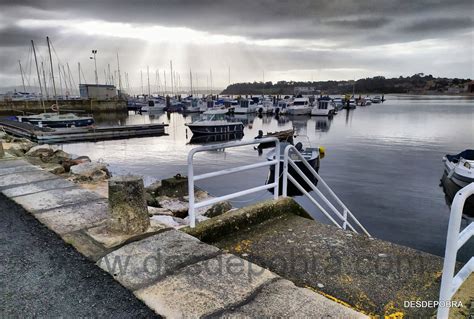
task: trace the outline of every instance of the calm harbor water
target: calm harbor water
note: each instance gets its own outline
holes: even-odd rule
[[[266,132],[294,128],[299,136],[296,140],[313,147],[325,146],[326,156],[321,162],[320,174],[373,236],[438,255],[443,255],[449,214],[449,207],[439,183],[443,171],[442,156],[447,153],[457,153],[467,148],[474,148],[474,100],[468,98],[440,96],[386,96],[387,102],[341,112],[332,119],[302,116],[292,117],[257,117],[253,115],[236,116],[246,124],[243,139],[254,139],[260,129]],[[183,125],[196,119],[200,115],[163,114],[154,116],[131,114],[108,114],[95,117],[99,125],[114,124],[168,123],[167,136],[62,145],[64,150],[72,153],[87,155],[95,160],[102,159],[109,163],[112,174],[124,174],[129,173],[142,175],[147,183],[179,173],[186,174],[186,162],[188,150],[205,142],[191,140],[192,133]],[[216,152],[200,153],[196,158],[195,172],[199,174],[213,170],[265,160],[266,149],[261,157],[251,146]],[[199,186],[214,195],[221,195],[263,184],[269,172],[263,168],[199,182]],[[268,191],[233,200],[234,206],[241,206],[272,197]],[[298,201],[319,220],[328,222],[305,197],[297,197]],[[474,244],[471,240],[460,252],[459,260],[464,260],[474,252]]]

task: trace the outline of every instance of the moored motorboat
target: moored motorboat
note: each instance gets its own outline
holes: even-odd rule
[[[294,115],[309,115],[311,112],[311,105],[308,98],[295,98],[293,102],[287,109],[287,114]]]
[[[457,185],[461,188],[465,187],[469,184],[474,182],[474,150],[469,149],[455,155],[447,155],[443,157],[444,167],[445,171],[450,179]]]
[[[452,155],[447,155],[443,157],[444,167],[444,172],[441,181],[441,185],[449,201],[451,202],[458,191],[468,185],[474,182],[474,150],[468,149],[458,154]],[[474,195],[471,195],[466,201],[464,205],[463,214],[470,216],[474,216]]]
[[[265,97],[261,99],[257,105],[256,108],[257,113],[262,114],[272,114],[274,111],[273,101],[269,98]]]
[[[207,109],[204,113],[203,111],[203,115],[220,115],[224,114],[224,115],[228,113],[228,110],[225,108],[213,108],[211,109]]]
[[[201,109],[208,104],[200,99],[194,98],[190,98],[182,101],[183,107],[183,112],[186,113],[197,113],[201,112]]]
[[[35,115],[17,116],[18,122],[27,122],[37,126],[43,127],[60,128],[75,127],[79,127],[90,126],[94,124],[94,120],[92,116],[79,116],[75,114],[71,113],[59,114],[61,113],[42,113]]]
[[[321,98],[317,100],[317,105],[313,107],[311,111],[311,115],[318,116],[330,116],[334,115],[335,111],[335,107],[334,104],[330,98]]]
[[[202,118],[194,122],[184,124],[189,127],[193,134],[198,135],[226,134],[233,133],[239,133],[243,132],[244,126],[242,122],[233,120],[226,117],[225,113],[217,114],[205,114],[211,110],[209,110],[204,113]]]
[[[371,97],[371,102],[377,104],[382,102],[382,98],[380,96],[376,96],[372,98]]]
[[[257,106],[252,99],[240,99],[239,104],[238,106],[235,106],[234,111],[235,114],[244,114],[255,113],[257,108]]]
[[[178,101],[171,101],[163,110],[167,112],[182,112],[184,109],[184,104]]]

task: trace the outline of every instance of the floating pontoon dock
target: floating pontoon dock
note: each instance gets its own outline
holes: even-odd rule
[[[165,134],[165,128],[168,124],[149,124],[118,126],[90,127],[66,128],[62,129],[41,128],[28,123],[23,123],[5,119],[0,119],[0,128],[2,128],[8,133],[17,136],[24,137],[39,143],[63,143],[81,141],[93,141],[111,139],[139,137],[150,136],[157,136]]]

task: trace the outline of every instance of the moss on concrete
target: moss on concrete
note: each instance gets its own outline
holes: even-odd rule
[[[293,214],[281,214],[276,217],[221,238],[213,244],[224,250],[242,257],[264,268],[268,269],[293,282],[298,286],[310,288],[332,299],[342,301],[355,309],[374,316],[394,318],[403,314],[403,318],[428,318],[434,310],[423,308],[404,308],[404,301],[417,300],[438,300],[440,277],[442,266],[442,258],[406,247],[377,239],[371,239],[364,235],[341,230],[331,225],[326,225],[316,221],[309,221]]]
[[[271,200],[262,202],[257,204],[236,210],[227,212],[223,214],[205,221],[198,223],[195,228],[186,227],[181,230],[205,242],[211,243],[217,241],[221,238],[227,236],[231,233],[241,230],[287,213],[292,213],[304,217],[310,218],[306,211],[295,201],[290,198],[282,198],[276,201]]]
[[[468,278],[454,295],[452,299],[454,301],[461,301],[464,307],[460,308],[452,308],[450,311],[450,318],[454,319],[458,319],[469,318],[470,315],[474,316],[474,274],[471,274]]]

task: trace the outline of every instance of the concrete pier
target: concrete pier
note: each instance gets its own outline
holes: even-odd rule
[[[226,213],[217,217],[202,222],[194,229],[187,228],[183,230],[202,240],[272,271],[299,286],[311,289],[325,296],[373,316],[383,317],[393,315],[403,316],[411,318],[423,318],[432,316],[436,310],[432,308],[405,308],[405,301],[420,300],[438,300],[443,258],[378,239],[371,239],[364,235],[338,229],[334,226],[324,224],[306,217],[299,205],[288,197],[277,202],[269,201]],[[470,307],[470,302],[465,307]]]
[[[0,191],[29,212],[42,223],[88,258],[94,261],[158,314],[171,318],[211,316],[216,317],[245,316],[357,318],[365,318],[365,315],[306,288],[298,287],[275,273],[240,257],[229,253],[180,231],[161,225],[151,225],[152,231],[143,234],[126,236],[118,239],[103,233],[100,238],[94,230],[103,227],[109,213],[106,198],[36,167],[23,160],[0,160]]]

